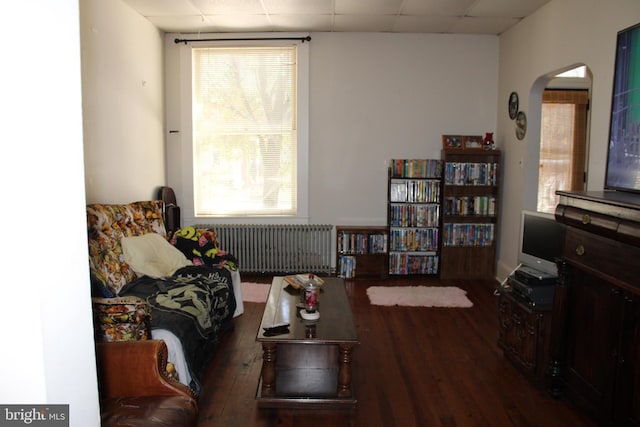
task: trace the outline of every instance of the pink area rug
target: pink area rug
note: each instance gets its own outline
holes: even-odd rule
[[[393,306],[436,307],[456,307],[465,308],[472,307],[473,303],[466,297],[466,291],[456,287],[399,286],[391,286],[387,287],[377,286],[372,286],[367,289],[367,294],[372,305]]]
[[[251,302],[266,303],[271,284],[263,283],[245,282],[241,282],[242,298],[243,302]]]

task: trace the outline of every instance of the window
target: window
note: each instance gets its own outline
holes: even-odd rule
[[[538,199],[537,211],[553,213],[558,201],[555,191],[560,190],[570,191],[583,190],[584,186],[586,155],[586,132],[588,97],[588,90],[545,90],[543,95],[539,174]]]
[[[306,139],[299,129],[299,45],[261,46],[194,46],[191,50],[191,90],[194,217],[295,217],[305,214],[305,208],[300,206],[300,190],[306,185],[306,175],[300,173],[301,168],[305,173]]]
[[[586,66],[580,66],[575,68],[574,68],[559,74],[554,77],[558,78],[585,78],[587,74],[586,73]]]

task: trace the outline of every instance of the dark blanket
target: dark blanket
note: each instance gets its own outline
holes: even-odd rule
[[[216,351],[221,331],[232,328],[236,305],[230,272],[226,269],[207,266],[189,266],[178,270],[171,277],[160,279],[143,276],[128,284],[119,292],[120,296],[137,296],[146,300],[151,308],[151,329],[165,329],[174,333],[181,342],[192,379],[191,386],[198,395],[201,389],[201,379],[206,367]]]

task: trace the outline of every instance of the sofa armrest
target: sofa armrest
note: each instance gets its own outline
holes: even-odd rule
[[[190,388],[168,377],[166,370],[168,350],[163,340],[143,340],[140,341],[102,342],[96,344],[99,386],[102,399],[111,399],[120,397],[143,396],[183,396],[195,400],[195,394]]]

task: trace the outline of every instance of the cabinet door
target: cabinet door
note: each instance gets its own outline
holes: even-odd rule
[[[620,350],[618,360],[618,371],[616,377],[616,383],[614,399],[614,426],[640,426],[640,299],[638,295],[634,295],[628,292],[620,292],[622,319],[620,341]]]
[[[510,357],[533,375],[536,365],[537,323],[537,319],[535,315],[524,310],[512,299],[505,297],[506,301],[501,302],[501,309],[505,315],[502,320],[504,337],[504,343]]]
[[[548,326],[550,322],[550,316],[544,313],[532,311],[519,303],[506,291],[501,293],[499,301],[499,320],[500,324],[499,335],[499,344],[509,359],[534,380],[539,381],[544,381],[546,365],[549,359],[548,346]]]
[[[613,403],[612,395],[616,365],[616,357],[619,334],[620,313],[616,306],[620,299],[609,283],[577,268],[571,268],[569,272],[569,286],[567,298],[567,325],[565,371],[564,377],[567,387],[567,392],[575,396],[602,422],[610,417]]]

